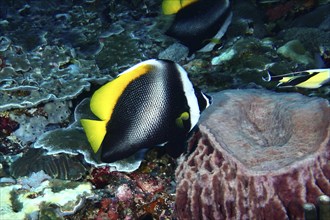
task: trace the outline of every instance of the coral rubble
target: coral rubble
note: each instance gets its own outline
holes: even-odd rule
[[[263,90],[228,90],[214,95],[214,104],[205,113],[200,122],[200,131],[195,134],[190,141],[190,147],[198,146],[189,156],[181,161],[176,171],[177,189],[176,207],[179,219],[303,219],[303,203],[316,203],[318,197],[324,194],[330,196],[330,168],[329,164],[330,154],[330,108],[327,100],[318,98],[311,98],[292,93],[275,93]]]

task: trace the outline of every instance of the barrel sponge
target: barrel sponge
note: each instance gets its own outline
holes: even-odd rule
[[[330,196],[330,109],[328,101],[324,99],[307,97],[296,93],[276,93],[263,90],[228,90],[214,95],[214,103],[206,110],[201,118],[199,130],[189,141],[189,147],[195,150],[180,161],[176,173],[177,186],[176,199],[177,214],[179,219],[304,219],[304,203],[317,205],[317,198],[322,195]]]

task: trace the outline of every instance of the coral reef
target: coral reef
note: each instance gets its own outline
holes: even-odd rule
[[[47,180],[49,180],[52,178],[42,170],[38,172],[31,172],[33,173],[29,176],[24,178],[19,179],[19,183],[21,184],[23,189],[34,189],[38,187],[43,182]]]
[[[39,219],[38,216],[44,215],[45,212],[44,207],[53,206],[52,210],[57,210],[53,217],[60,218],[66,215],[75,213],[81,206],[84,200],[92,195],[91,191],[92,189],[90,183],[82,182],[71,182],[60,180],[47,180],[50,177],[41,172],[32,174],[29,178],[23,178],[20,182],[24,185],[18,184],[12,184],[0,187],[1,198],[0,199],[0,215],[2,219],[23,219],[27,218],[32,219]]]
[[[0,108],[1,112],[12,108],[22,108],[33,107],[43,102],[48,102],[52,100],[68,100],[77,96],[83,91],[90,87],[90,82],[97,81],[96,77],[100,78],[104,77],[100,73],[94,61],[91,60],[77,59],[73,53],[69,48],[54,46],[46,46],[31,52],[27,52],[21,47],[14,45],[10,45],[6,50],[0,53],[6,60],[6,66],[0,70],[0,95],[1,99]],[[105,77],[108,79],[111,77]]]
[[[311,54],[308,53],[303,46],[298,40],[293,40],[286,43],[286,44],[277,49],[277,52],[287,58],[289,58],[296,61],[297,63],[301,63],[307,65],[313,65],[315,61],[314,60],[311,55]]]
[[[46,155],[45,150],[32,148],[27,151],[24,155],[13,162],[10,168],[10,172],[12,176],[16,178],[24,176],[29,176],[31,173],[40,171],[41,170],[53,178],[67,180],[78,180],[86,175],[88,166],[82,163],[77,156],[70,155],[66,154]],[[30,161],[35,161],[31,164]]]
[[[80,123],[80,118],[87,116],[87,118],[92,118],[96,117],[91,113],[89,106],[89,99],[84,99],[77,105],[74,114],[74,121],[66,128],[60,128],[51,130],[39,136],[38,140],[33,144],[33,148],[41,148],[47,150],[47,155],[56,155],[60,153],[68,154],[73,155],[83,155],[86,162],[93,165],[98,166],[102,166],[107,165],[101,162],[99,154],[95,154],[92,150]],[[135,170],[140,166],[142,159],[143,159],[139,153],[136,154],[122,160],[107,164],[108,166],[112,167],[112,170],[127,172],[131,172]],[[58,118],[63,118],[58,116],[62,114],[56,114]]]
[[[174,161],[169,156],[164,155],[156,159],[155,155],[158,152],[155,150],[148,153],[146,159],[138,170],[131,173],[125,173],[113,171],[108,167],[102,167],[94,168],[89,176],[89,180],[96,188],[96,193],[99,198],[98,202],[92,200],[88,200],[85,209],[75,215],[82,219],[142,219],[147,218],[168,219],[173,217],[174,203],[174,192],[175,188],[174,179]],[[93,214],[86,212],[86,210],[94,210]]]
[[[18,122],[14,121],[15,120],[10,119],[9,115],[4,114],[0,116],[0,136],[7,136],[9,135],[19,127],[19,126]]]
[[[282,93],[275,93],[264,90],[229,90],[215,94],[213,104],[202,117],[200,124],[200,130],[190,139],[190,148],[197,147],[194,151],[180,162],[176,171],[177,187],[176,209],[179,219],[239,219],[243,218],[276,219],[303,219],[303,203],[315,203],[320,195],[330,195],[330,168],[328,162],[330,158],[330,108],[327,100],[318,98],[309,98],[298,94]]]
[[[70,102],[62,101],[57,101],[53,102],[46,103],[43,107],[36,108],[32,108],[25,111],[24,110],[20,111],[13,112],[9,114],[10,118],[11,119],[19,124],[19,128],[13,133],[23,144],[28,143],[34,142],[37,138],[45,132],[45,131],[54,129],[61,126],[68,118],[71,112],[69,111]]]
[[[329,0],[315,0],[263,1],[233,1],[233,20],[224,38],[217,44],[215,49],[208,53],[196,53],[189,57],[186,48],[164,34],[172,19],[161,15],[160,0],[90,0],[78,1],[9,0],[0,2],[0,194],[0,217],[19,219],[113,219],[175,219],[174,206],[176,184],[174,177],[175,161],[159,149],[147,153],[144,160],[138,156],[113,164],[102,164],[92,151],[79,122],[80,118],[91,118],[88,97],[102,84],[110,80],[125,69],[143,60],[157,57],[170,59],[180,63],[189,73],[194,84],[208,92],[234,88],[257,88],[262,86],[267,89],[281,91],[275,88],[276,84],[263,82],[262,78],[268,70],[276,75],[311,68],[328,67],[330,62]],[[197,133],[189,143],[192,148],[199,141],[199,147],[187,157],[188,161],[181,161],[178,171],[178,192],[177,207],[179,216],[183,215],[179,205],[183,208],[190,205],[189,200],[193,194],[199,199],[193,206],[193,212],[186,212],[189,218],[207,215],[207,209],[200,215],[193,216],[207,197],[206,204],[211,208],[214,200],[223,200],[222,211],[231,215],[243,213],[254,218],[252,207],[260,206],[256,213],[263,207],[267,207],[266,199],[273,195],[274,214],[286,216],[297,216],[314,217],[327,206],[329,198],[324,195],[316,199],[321,193],[329,195],[323,177],[329,181],[329,165],[320,167],[324,172],[316,172],[315,164],[322,165],[321,147],[304,152],[294,151],[284,144],[298,131],[319,134],[323,126],[312,127],[317,121],[305,114],[305,125],[292,130],[293,120],[282,121],[292,116],[290,109],[294,102],[290,105],[276,115],[264,111],[260,104],[250,105],[236,115],[255,117],[260,116],[259,122],[244,125],[229,133],[241,138],[245,151],[235,158],[232,153],[240,153],[239,149],[232,152],[227,148],[220,150],[214,148],[214,141],[202,121],[201,132]],[[299,48],[308,56],[304,63],[297,53],[287,57],[280,54],[278,48],[291,42],[294,39],[300,42]],[[321,96],[329,99],[330,90],[327,85],[317,90],[289,89],[283,91],[294,91],[310,96]],[[308,140],[304,139],[308,135],[301,134],[301,139],[294,141],[304,149],[316,136]],[[72,195],[72,201],[67,208],[53,198],[59,195],[68,199]],[[255,128],[269,128],[266,132],[258,131],[262,138],[252,139],[250,133]],[[190,170],[185,177],[182,168],[186,170],[195,164],[200,172],[196,175]],[[290,185],[282,179],[284,173],[291,174]],[[232,202],[241,191],[245,193],[242,200],[235,200],[238,205]],[[266,162],[271,152],[276,157],[273,163]],[[278,200],[289,207],[276,209]],[[306,183],[306,192],[297,184],[302,181]],[[244,156],[252,157],[254,164],[243,160]],[[320,57],[320,64],[311,60],[313,56]],[[196,180],[192,185],[182,177]],[[221,185],[216,185],[222,177],[227,178]],[[214,164],[218,164],[224,171],[218,172]],[[266,119],[279,122],[268,125]],[[201,163],[202,158],[210,158],[208,162]],[[75,191],[76,197],[64,189]],[[283,94],[279,99],[294,96]],[[248,144],[257,142],[257,149]],[[314,176],[317,181],[311,182],[308,178]],[[255,114],[247,114],[248,110],[255,110]],[[289,203],[287,197],[296,198]],[[274,194],[267,190],[275,188]],[[230,111],[223,121],[231,116]],[[300,214],[295,215],[295,206]],[[309,173],[305,170],[309,162]],[[212,180],[207,176],[213,172]],[[271,134],[281,137],[271,138]],[[221,131],[227,132],[228,126]],[[259,93],[268,93],[259,89]],[[301,203],[306,203],[302,210]],[[271,102],[264,105],[273,106]]]
[[[286,1],[260,1],[256,1],[265,8],[265,12],[267,19],[271,21],[275,21],[281,19],[288,19],[289,17],[293,17],[298,16],[298,15],[308,11],[315,7],[317,5],[317,1],[313,0],[290,0]]]

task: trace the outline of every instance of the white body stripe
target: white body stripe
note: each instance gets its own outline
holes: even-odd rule
[[[189,78],[187,73],[180,65],[176,64],[176,66],[179,72],[180,72],[180,76],[182,81],[183,87],[184,92],[187,99],[187,102],[190,109],[190,120],[191,126],[190,130],[197,124],[200,116],[200,111],[198,101],[192,84]]]
[[[150,60],[143,61],[135,65],[134,65],[128,69],[123,72],[119,74],[118,75],[118,76],[122,75],[126,73],[132,72],[132,70],[137,68],[142,65],[148,64],[154,66],[158,67],[156,68],[161,68],[161,65],[158,63],[160,62],[155,59],[148,59]]]
[[[217,39],[220,40],[224,35],[227,30],[229,25],[230,25],[232,18],[232,11],[229,16],[226,19],[223,25],[218,32],[213,38],[213,39]],[[216,44],[217,43],[211,42],[209,43],[199,50],[197,51],[202,52],[207,52],[212,51]]]
[[[206,102],[206,104],[205,109],[209,107],[211,104],[210,100],[208,100],[210,99],[206,97],[204,93],[201,93],[204,98]]]

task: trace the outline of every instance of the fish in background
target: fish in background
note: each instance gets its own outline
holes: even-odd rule
[[[257,4],[269,4],[281,2],[281,0],[255,0],[253,1]]]
[[[203,93],[192,85],[187,73],[182,67],[172,61],[151,59],[140,63],[123,72],[115,79],[104,85],[95,92],[92,97],[90,103],[91,110],[98,120],[86,119],[81,119],[81,123],[83,127],[90,145],[95,153],[101,156],[101,161],[109,163],[126,158],[134,154],[143,152],[147,149],[156,146],[164,146],[168,148],[167,152],[171,153],[175,156],[179,156],[183,151],[187,137],[190,132],[196,125],[202,111],[210,105],[211,101],[210,97]]]
[[[295,87],[311,89],[315,89],[320,87],[330,82],[330,68],[325,68],[327,69],[314,69],[295,72],[279,75],[272,75],[268,70],[268,74],[267,77],[263,77],[262,79],[267,82],[274,81],[278,81],[277,87],[282,88]]]
[[[199,0],[163,0],[162,4],[162,8],[163,14],[168,15],[174,14],[178,12],[181,9],[185,7],[190,4],[195,2]]]
[[[206,52],[211,51],[217,43],[222,38],[231,22],[232,18],[232,14],[231,5],[229,0],[164,0],[162,4],[163,12],[165,14],[175,14],[175,17],[171,25],[165,34],[176,39],[184,45],[188,47],[191,54],[197,51]]]

